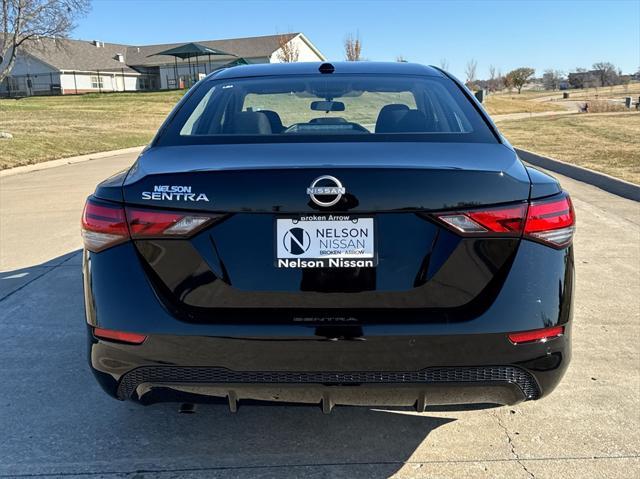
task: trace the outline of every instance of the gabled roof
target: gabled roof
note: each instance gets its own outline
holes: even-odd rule
[[[140,46],[98,42],[99,46],[95,42],[80,40],[46,38],[38,39],[24,46],[22,51],[59,70],[122,72],[135,72],[135,67],[149,67],[173,63],[175,57],[155,54],[173,48],[182,46],[187,42]],[[284,34],[220,40],[199,41],[194,43],[232,54],[211,56],[211,61],[228,63],[240,58],[260,58],[269,57],[279,49],[281,36],[288,41],[299,36],[315,52],[322,58],[322,54],[300,33],[288,33]],[[123,54],[124,62],[117,61],[117,54]],[[203,61],[206,56],[200,57]]]
[[[270,57],[279,47],[279,39],[281,36],[289,40],[295,38],[300,33],[288,33],[280,35],[275,35],[218,40],[200,41],[194,42],[211,48],[224,51],[243,58],[253,58]],[[170,56],[150,56],[162,51],[181,46],[184,42],[180,43],[176,43],[142,46],[133,46],[128,48],[127,53],[127,64],[134,66],[155,66],[174,62],[174,58]],[[223,62],[227,62],[231,61],[236,57],[230,56],[214,56],[211,60]]]
[[[126,57],[127,46],[122,44],[100,43],[100,48],[92,42],[79,40],[61,39],[47,37],[38,39],[25,45],[22,52],[30,55],[59,70],[92,71],[100,70],[107,72],[121,72],[123,68],[125,72],[134,72],[128,65]],[[117,54],[124,55],[124,63],[117,60]]]

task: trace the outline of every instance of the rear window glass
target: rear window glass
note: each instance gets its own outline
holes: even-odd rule
[[[475,142],[497,142],[488,126],[457,85],[447,78],[403,75],[295,75],[219,80],[214,77],[197,86],[159,140],[159,144],[189,144],[267,141],[279,142],[296,141],[392,141],[397,140]]]

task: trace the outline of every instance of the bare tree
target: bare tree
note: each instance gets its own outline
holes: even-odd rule
[[[277,40],[278,44],[278,48],[276,56],[279,61],[285,63],[297,62],[299,58],[299,49],[297,45],[292,40],[294,39],[289,35],[279,34]]]
[[[563,77],[563,72],[559,71],[560,70],[546,69],[543,75],[543,85],[546,90],[558,90],[560,87],[560,83]]]
[[[502,83],[501,74],[497,68],[493,65],[490,65],[488,70],[489,72],[489,79],[487,82],[487,88],[490,92],[494,92],[501,89]]]
[[[599,79],[600,86],[615,85],[619,83],[619,75],[616,70],[616,67],[612,63],[608,62],[598,62],[594,63],[592,67]]]
[[[488,69],[489,75],[489,79],[491,80],[495,80],[496,76],[496,67],[493,65],[489,65]]]
[[[361,59],[362,42],[360,38],[358,32],[355,37],[351,34],[348,34],[344,41],[345,55],[347,61],[360,61]]]
[[[74,20],[88,11],[90,4],[90,0],[1,0],[0,21],[0,81],[1,83],[13,68],[19,49],[28,43],[36,41],[38,37],[66,37],[74,27]]]
[[[475,82],[476,78],[477,63],[475,59],[472,59],[467,62],[465,69],[466,81],[467,86],[471,85]]]
[[[441,69],[445,71],[448,71],[449,65],[449,63],[447,59],[443,57],[443,58],[440,59],[440,63],[439,64]]]

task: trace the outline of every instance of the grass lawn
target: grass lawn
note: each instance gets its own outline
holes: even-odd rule
[[[490,115],[494,115],[516,113],[523,113],[553,111],[567,111],[562,105],[548,102],[539,102],[533,101],[524,97],[519,97],[517,95],[489,95],[486,99],[484,105]]]
[[[640,95],[640,82],[635,81],[625,85],[619,85],[594,88],[572,89],[561,91],[533,90],[523,90],[520,95],[515,90],[509,93],[505,92],[496,93],[496,96],[504,96],[520,98],[524,100],[534,99],[549,98],[556,100],[561,99],[565,92],[570,94],[569,100],[576,99],[593,99],[597,97],[601,99],[622,98],[626,96],[636,96]]]
[[[626,85],[621,85],[582,89],[576,90],[568,90],[570,96],[568,100],[587,99],[620,99],[628,96],[635,97],[633,101],[637,101],[637,98],[640,93],[640,82],[636,82]]]
[[[640,136],[640,113],[623,113],[621,114],[587,114],[564,116],[543,117],[501,122],[499,126],[501,131],[510,141],[515,146],[605,173],[640,185],[640,148],[637,143]]]
[[[17,100],[7,99],[0,100],[0,131],[10,132],[15,138],[9,140],[0,140],[0,169],[41,162],[46,160],[142,145],[148,142],[173,106],[181,97],[183,92],[172,92],[102,94],[56,97],[34,97]]]

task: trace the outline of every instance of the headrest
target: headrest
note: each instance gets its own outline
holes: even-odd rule
[[[262,112],[245,111],[243,112],[238,112],[234,114],[229,133],[234,134],[252,135],[271,134],[272,131],[268,117]]]
[[[406,105],[402,104],[388,104],[381,108],[376,122],[375,129],[375,133],[388,133],[397,131],[395,127],[404,114],[410,108]]]

